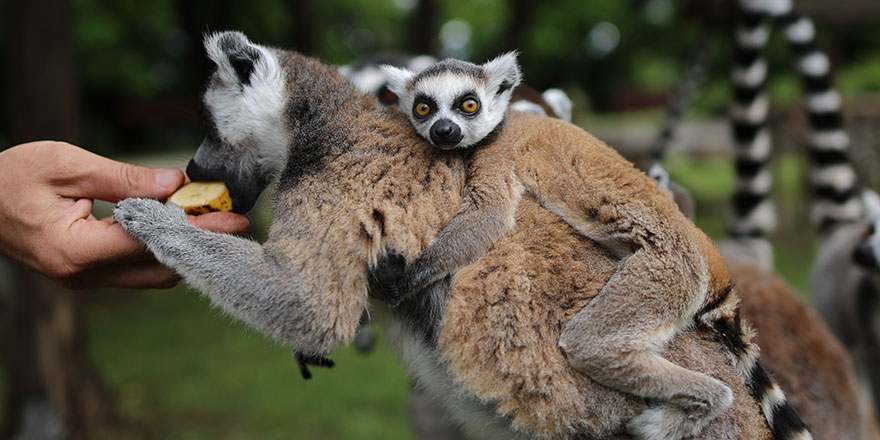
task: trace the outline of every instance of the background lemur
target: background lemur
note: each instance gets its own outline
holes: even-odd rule
[[[400,271],[380,271],[379,284],[389,292],[391,305],[409,293],[478,259],[513,226],[516,206],[523,193],[534,194],[545,207],[558,214],[578,230],[622,257],[621,266],[596,298],[568,322],[559,343],[572,365],[599,383],[646,398],[661,400],[667,404],[636,418],[631,427],[645,437],[680,438],[697,434],[708,422],[731,403],[730,390],[715,379],[680,367],[659,356],[656,351],[681,329],[701,320],[734,319],[737,301],[724,263],[711,241],[679,212],[657,185],[607,147],[569,124],[547,121],[555,135],[547,139],[529,138],[527,134],[507,135],[502,129],[511,90],[522,78],[514,54],[505,54],[481,66],[457,60],[445,60],[417,74],[388,66],[389,86],[400,98],[401,107],[409,110],[415,130],[440,149],[473,148],[466,197],[457,214],[424,252]],[[626,323],[637,322],[637,328]]]
[[[298,54],[254,45],[239,33],[223,33],[208,37],[205,48],[217,67],[203,96],[209,133],[188,167],[206,178],[225,180],[235,190],[257,192],[279,172],[274,219],[266,244],[192,228],[179,208],[152,200],[130,199],[119,203],[113,216],[157,256],[229,314],[309,355],[322,355],[351,338],[366,304],[367,271],[391,248],[409,258],[416,257],[455,214],[465,188],[466,168],[461,156],[430,148],[419,139],[399,109],[380,109],[375,97],[360,94],[331,68]],[[587,432],[601,432],[601,436],[621,434],[626,422],[640,413],[651,413],[654,405],[596,384],[573,370],[555,345],[571,316],[593,303],[596,292],[615,274],[618,258],[580,235],[526,196],[517,211],[518,226],[464,274],[435,283],[391,312],[389,332],[412,375],[441,400],[459,421],[488,438],[568,437]],[[756,362],[748,332],[736,318],[725,319],[735,294],[706,308],[703,317],[715,317],[673,338],[663,355],[689,368],[718,376],[735,391],[735,407],[716,418],[699,438],[769,438],[771,434],[758,409],[761,403],[777,437],[786,438],[803,430],[788,410],[746,397],[745,381],[753,389],[772,389]],[[547,138],[559,132],[563,143],[572,126],[548,124],[545,118],[514,115],[504,133],[520,140]],[[516,292],[521,295],[482,307],[447,307],[447,299],[474,305],[469,299],[489,300]],[[493,364],[476,364],[479,358],[487,349]],[[516,313],[492,312],[497,306],[515,306]],[[469,328],[455,323],[475,312]],[[598,142],[588,137],[590,150],[600,148]],[[501,384],[486,394],[485,383]],[[539,267],[542,261],[560,267]]]

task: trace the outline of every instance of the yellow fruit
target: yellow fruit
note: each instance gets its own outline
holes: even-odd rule
[[[167,203],[172,203],[182,208],[187,214],[196,215],[217,211],[232,211],[232,201],[228,189],[224,183],[220,182],[190,182],[180,188],[168,198]]]

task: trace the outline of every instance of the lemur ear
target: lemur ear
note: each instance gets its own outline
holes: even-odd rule
[[[380,68],[386,77],[388,82],[388,88],[394,93],[399,96],[403,96],[406,92],[410,80],[414,77],[414,73],[408,69],[400,68],[388,65],[379,65]]]
[[[875,221],[880,220],[880,195],[871,190],[866,190],[862,192],[862,200],[865,213],[865,218],[869,221]]]
[[[204,44],[207,55],[217,65],[221,78],[230,83],[237,83],[243,85],[250,85],[255,78],[264,78],[270,75],[270,68],[272,64],[269,59],[273,56],[261,47],[250,42],[246,36],[240,32],[230,31],[216,33],[206,36]]]
[[[506,91],[511,90],[520,84],[522,77],[520,69],[517,62],[517,52],[508,52],[482,65],[483,69],[486,71],[489,77],[489,90],[494,90],[495,95],[500,95]]]

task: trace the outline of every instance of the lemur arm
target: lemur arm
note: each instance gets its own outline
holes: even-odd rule
[[[395,306],[413,292],[419,291],[431,283],[475,261],[485,254],[493,244],[515,226],[514,213],[521,197],[523,187],[513,174],[483,173],[478,172],[473,175],[458,211],[451,221],[440,231],[432,243],[414,260],[401,269],[403,258],[383,260],[372,274],[374,283],[370,287],[371,294],[391,306]]]
[[[186,282],[210,298],[212,303],[229,314],[277,340],[290,344],[295,352],[307,355],[304,359],[313,360],[315,356],[325,354],[353,335],[360,316],[356,298],[353,305],[343,306],[334,304],[332,292],[312,292],[301,280],[296,269],[289,266],[283,258],[266,252],[259,243],[238,237],[203,230],[190,225],[185,214],[180,208],[148,199],[128,199],[118,203],[113,217],[132,235],[144,243],[160,262],[176,270]],[[347,322],[346,315],[354,314],[352,322]],[[351,297],[357,292],[345,292]],[[342,307],[354,308],[354,313]],[[366,302],[366,293],[361,302]],[[328,314],[333,319],[324,319]]]

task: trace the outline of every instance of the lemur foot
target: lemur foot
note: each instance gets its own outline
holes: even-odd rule
[[[152,199],[129,198],[118,203],[113,212],[113,217],[126,231],[139,240],[148,244],[155,239],[182,226],[189,226],[186,215],[182,209],[174,205],[167,205]]]
[[[733,401],[733,394],[729,387],[723,384],[718,393],[704,399],[691,396],[677,396],[657,406],[648,408],[629,422],[627,428],[635,438],[647,440],[676,440],[694,437],[700,434],[712,420],[725,410],[730,407]]]
[[[302,376],[306,380],[310,379],[313,376],[308,367],[309,365],[319,367],[331,368],[335,365],[333,361],[322,356],[316,356],[306,355],[293,351]]]
[[[407,295],[408,291],[406,272],[406,259],[402,256],[398,254],[388,254],[377,262],[376,266],[371,270],[369,278],[369,292],[370,296],[383,302],[390,307],[395,307],[399,305]]]

